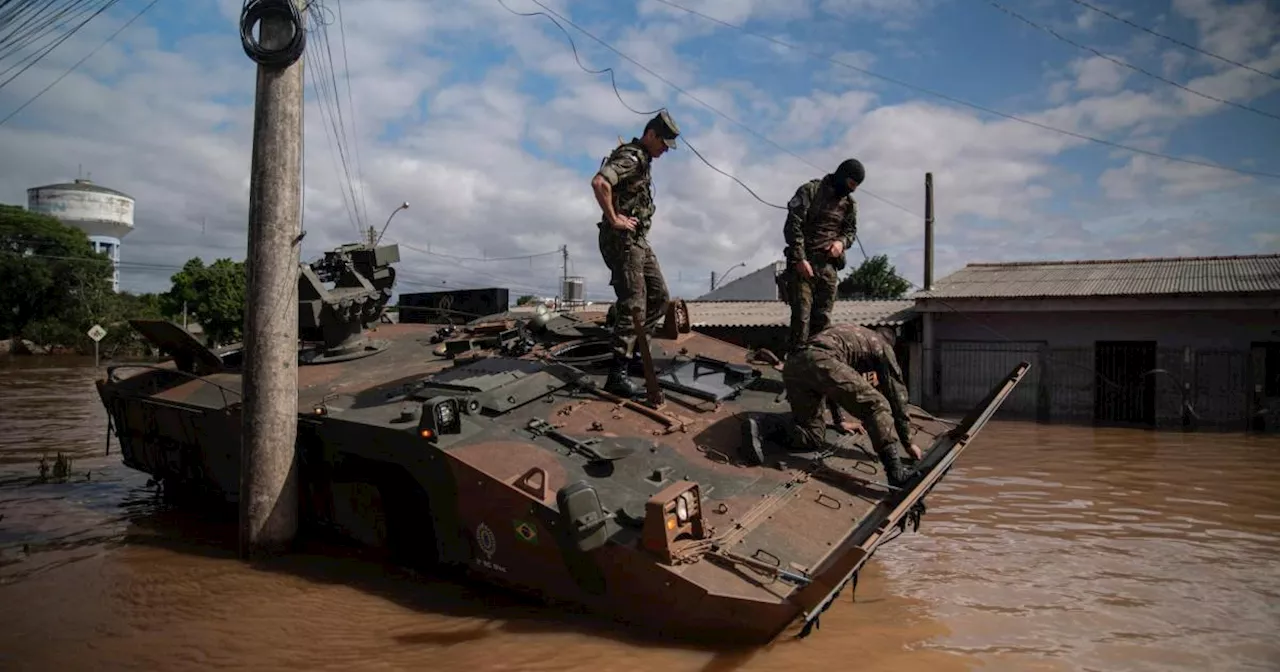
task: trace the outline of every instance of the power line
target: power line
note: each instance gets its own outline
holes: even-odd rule
[[[311,53],[314,59],[312,78],[322,110],[328,113],[329,126],[332,130],[331,152],[336,146],[336,154],[341,166],[339,183],[345,175],[346,182],[343,197],[345,205],[349,194],[350,199],[349,212],[353,219],[353,226],[358,235],[362,235],[362,225],[365,221],[355,193],[348,156],[346,127],[341,108],[340,96],[333,70],[332,52],[328,38],[327,28],[328,22],[324,21],[318,12],[313,14],[315,35],[318,39]],[[317,9],[322,12],[325,7],[317,2]],[[321,42],[324,48],[322,53]]]
[[[625,60],[631,63],[718,115],[768,143],[777,149],[810,166],[825,173],[829,171],[777,143],[764,135],[725,113],[629,56],[557,12],[547,7],[538,0],[530,0],[536,4],[565,22]],[[786,206],[780,206],[764,200],[739,179],[719,169],[702,156],[686,138],[685,143],[695,155],[713,170],[732,179],[763,203],[777,209],[786,210]],[[550,15],[539,12],[524,13],[513,10],[505,4],[504,0],[497,0],[510,13],[522,16],[544,16],[556,24],[569,39],[577,61],[577,51],[571,36]],[[911,214],[917,215],[906,207],[878,195],[866,189],[862,189],[863,193]],[[613,81],[613,86],[615,94],[623,105],[633,112],[641,113],[625,103]],[[579,59],[578,64],[583,70],[593,74],[604,71],[592,71],[581,64]],[[611,81],[614,77],[610,68]]]
[[[1132,64],[1108,55],[1094,48],[1079,43],[1061,34],[1049,27],[1037,23],[994,0],[986,0],[989,4],[1032,27],[1047,33],[1060,40],[1076,47],[1090,52],[1110,62],[1130,69],[1200,97],[1274,119],[1280,120],[1280,116],[1266,111],[1201,92]]]
[[[1059,128],[1006,113],[871,71],[749,29],[683,6],[668,0],[654,0],[661,3],[713,22],[832,63],[836,65],[922,93],[1006,119],[1094,143],[1166,160],[1254,176],[1274,178],[1280,178],[1280,174],[1230,167],[1210,162],[1178,157],[1110,141]]]
[[[90,16],[78,24],[51,45],[37,54],[16,73],[0,83],[0,89],[2,89],[37,63],[95,18],[120,0],[107,0],[109,1]]]
[[[60,20],[79,8],[71,18],[75,20],[96,3],[90,0],[67,0],[60,8],[42,14],[40,10],[32,13],[19,23],[17,19],[25,10],[34,7],[36,3],[24,3],[19,9],[0,14],[0,26],[12,27],[10,31],[0,39],[0,43],[4,48],[0,50],[0,59],[19,53],[26,47],[55,32],[62,24]],[[42,9],[48,9],[54,5],[54,0],[49,0]],[[12,67],[0,74],[6,74]]]
[[[1259,70],[1251,66],[1224,57],[1200,48],[1181,40],[1163,34],[1133,22],[1082,0],[1070,0],[1077,4],[1104,15],[1142,31],[1170,42],[1234,66],[1280,81],[1280,77],[1275,74]]]
[[[467,271],[473,274],[494,279],[507,284],[508,288],[522,290],[532,290],[540,293],[555,285],[551,283],[538,287],[523,284],[523,280],[514,279],[510,277],[478,270],[466,266],[447,257],[442,257],[444,262]],[[391,241],[396,244],[407,249],[421,253],[430,255],[434,254],[422,248],[399,241]],[[559,254],[559,249],[554,253]]]
[[[560,249],[539,253],[502,257],[469,257],[445,254],[415,247],[409,248],[429,255],[463,261],[474,261],[483,262],[502,261],[523,260],[561,254]]]
[[[160,0],[153,0],[116,30],[105,40],[69,68],[44,88],[0,121],[0,125],[4,124],[49,90],[82,64],[89,58],[121,33],[155,5]],[[79,25],[73,32],[93,18],[89,19]],[[114,3],[118,0],[112,0],[107,6]]]
[[[544,16],[560,29],[569,41],[575,60],[580,68],[590,74],[608,73],[615,96],[623,106],[637,115],[650,116],[661,112],[664,108],[648,111],[636,110],[623,99],[617,86],[615,71],[611,67],[595,70],[588,68],[581,62],[575,41],[562,25],[547,13],[541,12],[519,12],[508,7],[503,0],[497,0],[508,12],[524,17],[537,16]],[[687,147],[705,164],[716,172],[729,178],[739,184],[758,201],[765,205],[778,209],[786,210],[785,206],[780,206],[765,200],[738,178],[721,170],[709,162],[692,144],[687,138],[681,138]],[[657,74],[614,49],[567,19],[561,16],[563,20],[651,74],[712,110],[717,111],[704,102]],[[539,6],[546,7],[535,1]]]
[[[355,115],[355,108],[353,100],[348,57],[345,36],[345,31],[340,0],[334,0],[338,10],[338,22],[341,38],[341,50],[344,66],[344,78],[346,79],[348,103],[351,115],[354,140],[353,144],[357,174],[360,184],[360,191],[361,205],[367,222],[368,214],[367,202],[365,198],[365,185],[359,151],[359,144],[358,126]]]
[[[351,178],[346,156],[350,153],[350,145],[347,134],[347,127],[340,102],[340,90],[337,83],[331,45],[327,31],[328,23],[322,21],[319,25],[318,35],[322,37],[325,53],[327,60],[326,65],[329,81],[326,85],[332,97],[337,117],[337,124],[341,134],[341,139],[338,143],[340,152],[347,147],[343,155],[343,161],[344,167],[347,171],[348,187],[351,191],[353,206],[357,213],[357,219],[359,223],[358,230],[367,224],[367,212],[363,212],[359,206],[354,191],[354,182]],[[355,162],[353,155],[350,162]]]

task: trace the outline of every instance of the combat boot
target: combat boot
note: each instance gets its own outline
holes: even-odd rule
[[[627,399],[643,396],[645,390],[634,383],[629,376],[628,367],[629,361],[624,358],[615,357],[604,386],[605,391]]]
[[[876,452],[880,458],[885,471],[887,481],[890,486],[902,488],[908,481],[912,471],[904,466],[898,450],[898,443],[894,442],[877,448]]]

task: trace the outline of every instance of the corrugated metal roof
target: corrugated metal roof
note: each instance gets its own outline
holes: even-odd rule
[[[784,301],[690,301],[686,303],[689,311],[691,326],[705,327],[787,326],[790,322],[790,306]],[[857,323],[865,326],[898,325],[908,320],[914,315],[914,300],[837,300],[833,308],[831,318],[834,323]]]
[[[934,290],[917,292],[911,298],[1025,298],[1168,295],[1185,294],[1263,293],[1280,292],[1280,254],[1267,255],[1033,262],[968,264],[965,268],[935,282]]]

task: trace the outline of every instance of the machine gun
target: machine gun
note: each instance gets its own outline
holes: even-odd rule
[[[363,331],[367,325],[379,319],[391,296],[395,278],[395,269],[390,265],[400,261],[398,245],[374,246],[363,244],[346,244],[325,253],[323,259],[301,265],[299,276],[299,334],[302,341],[317,344],[300,352],[300,364],[317,364],[351,360],[375,354],[387,348],[387,341],[367,339]]]

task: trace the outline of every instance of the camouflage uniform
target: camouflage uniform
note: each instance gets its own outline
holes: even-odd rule
[[[794,349],[807,340],[809,335],[826,329],[837,292],[838,272],[845,267],[844,254],[834,259],[822,248],[839,239],[846,251],[853,243],[856,235],[857,205],[855,200],[835,187],[836,176],[832,174],[803,184],[788,203],[788,212],[784,227],[787,298],[791,306],[791,318],[788,348]],[[808,260],[814,273],[813,278],[805,278],[799,274],[798,263]]]
[[[897,448],[910,445],[911,429],[908,413],[908,396],[902,373],[892,350],[875,331],[857,325],[843,324],[834,326],[816,334],[788,357],[783,372],[784,380],[795,423],[797,449],[814,450],[823,445],[826,427],[822,414],[822,400],[834,401],[858,418],[866,429],[874,449],[884,464],[892,485],[901,480],[902,468]],[[875,387],[863,375],[873,371],[879,383]]]
[[[598,172],[611,186],[613,205],[616,214],[635,218],[637,223],[634,231],[616,230],[602,219],[598,224],[598,246],[603,259],[611,274],[610,284],[614,287],[616,297],[612,344],[616,358],[628,358],[634,349],[635,339],[632,312],[633,307],[642,307],[646,329],[652,331],[665,314],[669,294],[659,264],[646,238],[656,209],[652,196],[651,169],[652,160],[637,137],[615,148],[604,160]],[[656,119],[674,129],[674,124],[663,112]],[[674,146],[673,138],[667,145]]]

